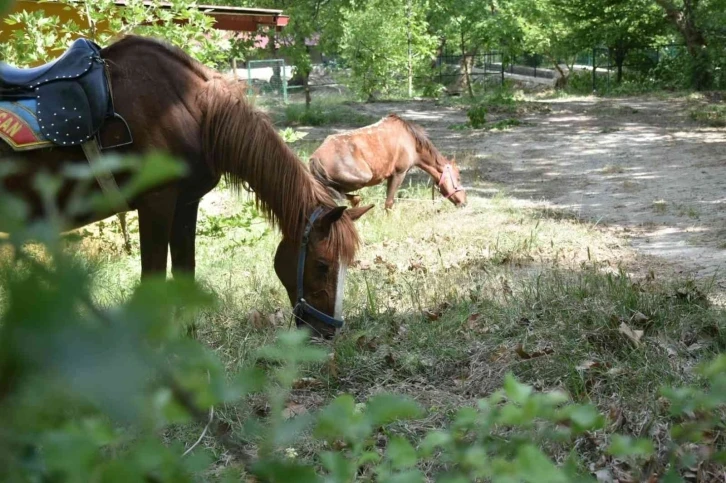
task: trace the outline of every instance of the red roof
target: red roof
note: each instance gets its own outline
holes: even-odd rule
[[[283,10],[209,5],[196,5],[197,8],[215,19],[215,28],[221,30],[226,30],[238,32],[256,32],[260,26],[273,26],[279,31],[289,23],[289,16],[283,14]],[[164,2],[159,3],[147,1],[143,2],[150,6],[152,5],[163,8],[170,8],[172,4]],[[126,0],[115,0],[115,4],[119,6],[126,6]]]

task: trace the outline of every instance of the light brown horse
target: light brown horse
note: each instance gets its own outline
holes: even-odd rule
[[[332,335],[340,318],[345,266],[353,261],[360,240],[353,222],[373,206],[351,209],[338,205],[323,185],[314,179],[304,165],[280,137],[268,118],[245,102],[245,84],[226,79],[194,60],[180,49],[152,39],[129,36],[99,51],[107,68],[116,112],[127,121],[135,141],[122,152],[139,153],[161,150],[184,162],[187,174],[179,179],[151,189],[127,201],[130,209],[138,210],[142,276],[166,273],[167,259],[170,247],[173,274],[195,274],[195,232],[200,199],[217,185],[223,175],[235,191],[245,183],[254,191],[257,203],[268,220],[283,233],[275,255],[274,268],[294,307],[298,325],[307,325],[323,335]],[[34,217],[49,215],[32,184],[32,175],[42,168],[57,174],[74,165],[89,166],[79,146],[13,152],[0,139],[0,158],[12,157],[26,169],[2,180],[7,191],[27,200]],[[5,68],[0,97],[7,99],[13,92],[12,82],[29,79],[35,72],[22,73]],[[76,182],[66,178],[56,201],[62,211],[67,207]],[[114,213],[88,213],[72,221],[75,226],[91,223]],[[115,178],[122,187],[129,176],[121,175]],[[22,96],[24,90],[15,87],[16,97]]]
[[[388,210],[393,206],[395,195],[409,170],[415,166],[429,174],[436,184],[441,194],[457,206],[464,206],[466,202],[466,193],[460,182],[460,173],[454,159],[448,160],[438,151],[421,127],[394,114],[390,114],[375,124],[344,133],[328,136],[323,143],[311,156],[309,161],[311,172],[324,184],[339,195],[344,195],[356,207],[360,202],[360,196],[350,193],[362,188],[377,185],[387,179],[387,194],[385,206]]]

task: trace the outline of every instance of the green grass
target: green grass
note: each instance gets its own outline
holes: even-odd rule
[[[410,437],[444,424],[458,407],[471,405],[500,386],[504,373],[511,372],[539,389],[563,388],[577,401],[592,401],[607,413],[613,406],[635,430],[645,421],[667,428],[670,422],[657,400],[660,385],[692,382],[691,367],[726,348],[726,313],[708,304],[702,287],[688,280],[629,276],[618,264],[633,257],[629,252],[611,248],[618,239],[562,212],[523,207],[503,195],[487,200],[470,195],[468,208],[459,211],[439,196],[432,202],[429,186],[411,181],[405,184],[393,211],[388,215],[381,208],[385,190],[381,186],[363,191],[363,203],[374,202],[378,206],[357,224],[365,243],[347,280],[345,305],[346,329],[326,347],[330,354],[328,363],[306,366],[304,375],[314,381],[295,390],[292,403],[313,411],[344,391],[361,400],[382,390],[411,395],[427,409],[428,416],[403,428]],[[273,341],[278,332],[289,330],[290,310],[288,299],[271,266],[278,236],[251,212],[250,202],[217,190],[214,211],[205,210],[200,217],[197,246],[197,278],[220,298],[218,306],[200,316],[193,334],[219,355],[231,373],[250,361],[256,348]],[[138,278],[138,242],[132,256],[124,255],[116,223],[107,224],[101,237],[95,227],[72,245],[96,272],[95,299],[108,304],[128,297]],[[218,409],[217,415],[237,434],[241,434],[246,409],[233,405]],[[199,435],[200,427],[180,426],[168,432],[166,438],[190,443]],[[310,459],[320,449],[304,439],[294,445],[299,458]],[[623,326],[643,335],[635,341],[623,332]],[[251,405],[264,414],[265,400]],[[586,448],[581,450],[584,459],[592,456]],[[131,229],[136,230],[135,216],[130,218]]]
[[[711,127],[726,127],[726,104],[711,104],[707,105],[702,105],[690,111],[690,118],[701,124]]]
[[[304,103],[291,103],[283,107],[276,112],[276,117],[280,119],[283,124],[287,126],[319,126],[340,125],[350,127],[360,127],[376,122],[379,118],[362,113],[335,99],[329,100],[314,100],[308,108]]]

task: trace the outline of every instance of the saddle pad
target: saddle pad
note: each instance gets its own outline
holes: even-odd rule
[[[36,112],[37,110],[36,99],[23,99],[14,101],[0,101],[0,136],[14,151],[23,151],[43,148],[51,146],[53,143],[42,134],[38,121]]]

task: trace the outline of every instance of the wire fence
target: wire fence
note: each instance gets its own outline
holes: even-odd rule
[[[665,61],[671,61],[685,54],[685,46],[678,44],[669,44],[657,48],[633,49],[621,55],[617,52],[607,48],[597,47],[558,59],[559,70],[550,58],[537,53],[526,53],[514,56],[499,50],[484,51],[465,55],[455,52],[444,52],[437,56],[426,69],[419,69],[413,83],[419,87],[435,84],[448,87],[461,82],[467,72],[472,84],[502,85],[509,79],[533,82],[552,86],[561,75],[559,71],[576,75],[580,83],[589,76],[590,87],[594,91],[610,87],[618,81],[630,79],[650,73]],[[257,95],[278,97],[287,101],[287,94],[303,93],[303,86],[293,79],[294,66],[285,64],[280,58],[264,61],[249,61],[238,66],[240,75],[255,91]],[[314,66],[309,82],[310,89],[318,91],[325,90],[341,94],[349,85],[349,71],[338,59],[328,57],[323,64]],[[400,91],[404,91],[408,80],[406,72],[393,72],[387,80],[390,85],[400,85]]]

